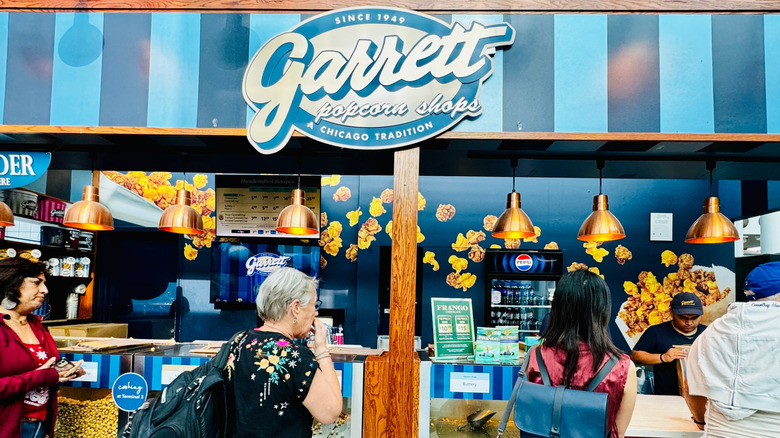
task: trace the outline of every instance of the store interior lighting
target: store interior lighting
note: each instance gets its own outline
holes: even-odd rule
[[[515,172],[517,165],[517,158],[511,158],[512,176],[512,191],[507,196],[507,209],[500,215],[495,224],[491,235],[496,238],[509,239],[517,239],[535,236],[534,226],[529,217],[521,208],[521,199],[520,194],[515,191]]]
[[[64,215],[63,225],[74,228],[92,231],[105,231],[114,229],[113,218],[108,208],[103,205],[99,202],[99,196],[98,187],[91,185],[85,185],[83,191],[82,200],[75,203],[68,207]]]
[[[164,210],[160,218],[158,228],[161,230],[174,233],[191,235],[196,234],[200,234],[204,233],[202,216],[196,209],[191,206],[191,192],[184,187],[176,191],[175,202]]]
[[[625,232],[623,226],[614,214],[609,211],[607,195],[602,193],[602,173],[604,166],[604,160],[597,160],[597,167],[599,171],[599,194],[593,198],[593,210],[580,227],[577,238],[578,240],[592,242],[600,242],[617,240],[625,237]]]
[[[692,243],[706,244],[732,242],[740,239],[738,231],[733,223],[724,215],[720,211],[719,197],[712,196],[714,161],[708,161],[707,166],[709,173],[710,180],[709,184],[710,192],[710,196],[704,200],[703,207],[703,213],[691,226],[687,232],[685,242]]]

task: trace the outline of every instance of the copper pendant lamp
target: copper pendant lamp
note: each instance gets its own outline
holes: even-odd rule
[[[13,213],[9,206],[3,202],[0,201],[0,226],[6,227],[9,226],[14,226],[14,218]]]
[[[602,172],[604,165],[604,160],[598,160],[597,165],[599,172],[599,194],[593,198],[593,211],[585,220],[580,227],[577,238],[578,240],[592,242],[600,242],[617,240],[625,237],[625,232],[623,226],[614,214],[609,211],[608,206],[608,197],[602,193]]]
[[[92,185],[84,186],[82,200],[75,203],[68,207],[64,215],[63,225],[74,228],[94,231],[114,230],[113,218],[108,208],[99,203],[99,197],[98,188]]]
[[[491,233],[492,237],[506,239],[517,239],[535,236],[535,232],[533,224],[528,216],[521,208],[521,199],[520,194],[515,191],[515,171],[517,164],[517,159],[513,158],[511,162],[512,170],[512,180],[513,186],[512,191],[507,196],[507,208],[498,218]]]
[[[297,188],[292,191],[291,204],[283,209],[278,216],[276,231],[283,233],[297,235],[311,235],[319,233],[319,219],[312,210],[305,205],[306,195],[304,190]],[[299,177],[299,187],[300,185],[300,175]]]
[[[707,166],[710,173],[710,196],[703,202],[703,213],[691,226],[687,232],[685,242],[690,243],[706,244],[732,242],[740,239],[738,231],[732,222],[724,215],[720,211],[719,197],[712,196],[712,185],[713,171],[715,167],[715,162],[708,162]]]
[[[204,232],[203,225],[202,216],[196,209],[191,206],[191,192],[183,188],[177,190],[174,204],[165,209],[161,215],[158,227],[161,230],[181,234],[200,234]]]

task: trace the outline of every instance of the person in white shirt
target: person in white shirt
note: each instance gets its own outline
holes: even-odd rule
[[[702,436],[712,438],[780,438],[780,366],[778,362],[780,347],[780,261],[761,264],[749,273],[745,282],[745,293],[750,302],[731,304],[727,313],[715,321],[696,339],[688,355],[686,400],[691,411],[693,421],[706,433]]]

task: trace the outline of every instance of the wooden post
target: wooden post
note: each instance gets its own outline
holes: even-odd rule
[[[418,189],[420,152],[418,147],[394,152],[393,230],[391,268],[390,320],[389,335],[389,408],[388,429],[390,437],[416,437],[420,434],[418,430],[419,386],[419,364],[414,347],[415,304],[416,292]]]

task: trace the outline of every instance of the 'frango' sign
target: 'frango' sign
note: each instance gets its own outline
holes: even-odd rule
[[[403,9],[363,7],[337,10],[314,17],[266,42],[251,60],[244,75],[243,92],[245,100],[256,112],[248,127],[248,139],[261,153],[270,154],[284,147],[295,129],[310,137],[335,146],[363,149],[393,148],[416,143],[448,130],[466,116],[478,116],[483,111],[479,99],[481,85],[493,72],[493,55],[498,46],[512,45],[516,31],[507,23],[485,25],[473,22],[465,26],[459,23],[450,24],[430,16]]]

